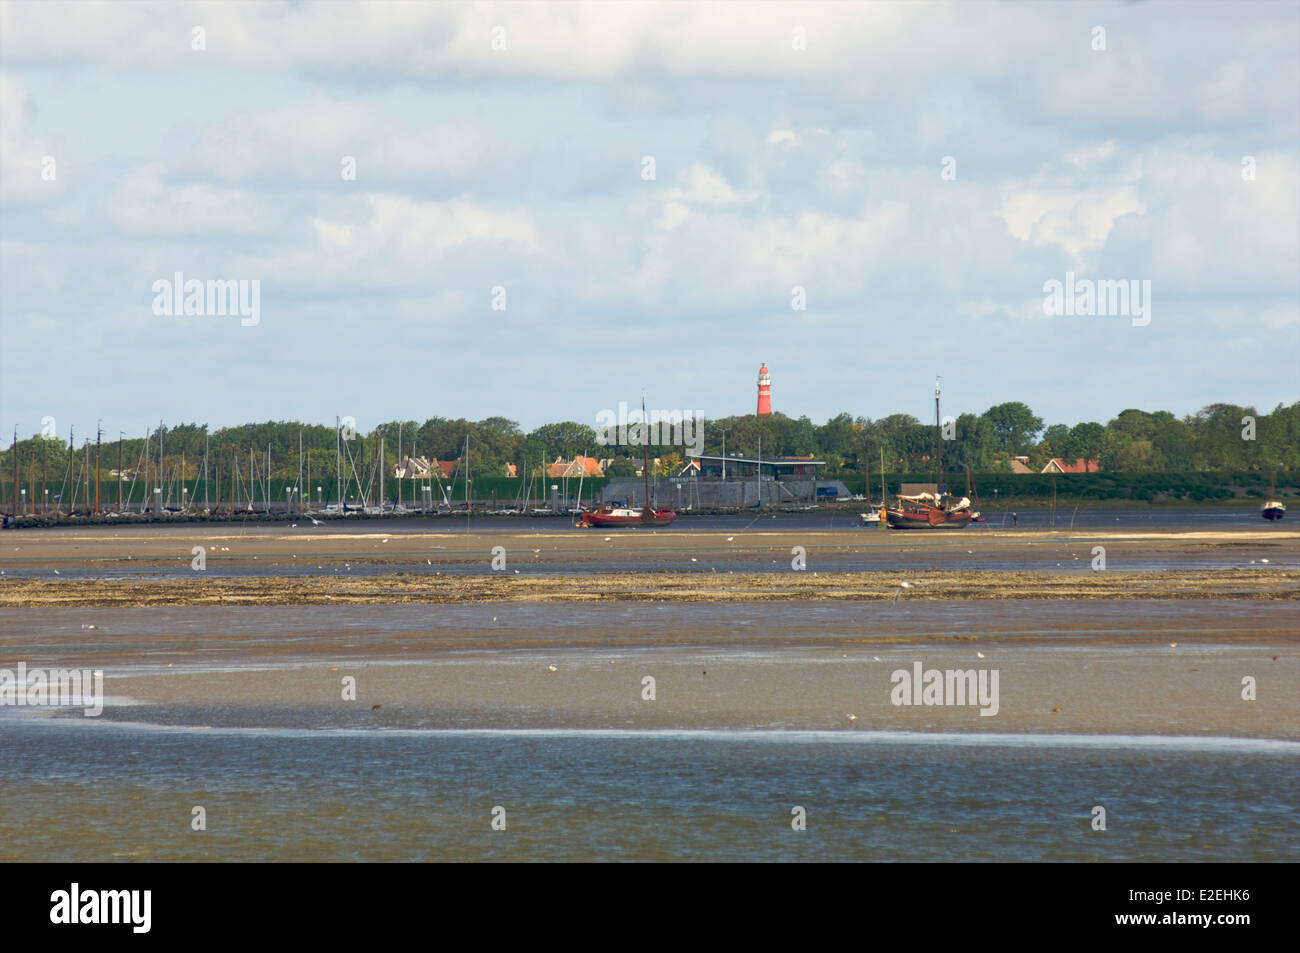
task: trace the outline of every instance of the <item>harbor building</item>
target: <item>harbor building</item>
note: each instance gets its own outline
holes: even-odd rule
[[[651,479],[651,494],[656,505],[670,506],[681,513],[700,508],[797,507],[850,498],[850,493],[842,480],[821,478],[817,475],[826,462],[809,456],[752,457],[736,455],[725,456],[688,454],[689,463],[675,477],[656,477]],[[617,477],[601,491],[600,499],[604,502],[619,501],[644,505],[644,481]]]

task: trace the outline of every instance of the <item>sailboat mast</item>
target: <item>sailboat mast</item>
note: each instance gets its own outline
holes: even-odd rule
[[[936,451],[935,455],[936,465],[936,503],[941,492],[942,480],[941,449],[940,404],[940,391],[939,378],[936,377],[935,389]]]
[[[102,434],[102,419],[97,424],[96,465],[95,510],[96,515],[100,512],[100,478],[101,456]]]
[[[870,483],[869,460],[869,451],[864,444],[864,471],[866,479],[866,485],[865,494],[869,509],[870,503]]]
[[[653,509],[650,496],[648,462],[649,424],[646,409],[645,400],[643,396],[642,427],[641,432],[643,447],[643,474],[645,481],[645,506],[649,509]]]
[[[75,480],[75,425],[70,425],[70,432],[68,454],[68,463],[63,482],[60,489],[60,498],[65,495],[69,478],[73,478],[73,499],[75,500],[76,485]],[[72,505],[70,501],[69,515],[72,515]],[[61,509],[56,505],[56,515]],[[16,446],[16,428],[15,430],[15,448]],[[146,453],[148,441],[146,437]]]

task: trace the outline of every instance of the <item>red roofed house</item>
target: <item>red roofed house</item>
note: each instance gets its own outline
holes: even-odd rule
[[[1044,474],[1053,473],[1069,474],[1076,473],[1096,473],[1099,469],[1099,462],[1094,459],[1077,458],[1076,460],[1068,462],[1060,458],[1051,458],[1040,472]]]
[[[547,466],[547,475],[552,478],[569,477],[578,477],[584,475],[588,477],[599,477],[604,475],[599,463],[596,459],[583,456],[579,456],[570,461],[565,461],[558,456],[555,462]]]

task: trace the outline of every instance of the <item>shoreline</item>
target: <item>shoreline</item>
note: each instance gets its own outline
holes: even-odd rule
[[[465,510],[422,512],[414,508],[405,512],[337,514],[313,509],[292,513],[277,511],[242,514],[237,511],[217,514],[198,512],[158,515],[129,511],[116,515],[108,504],[101,513],[52,514],[0,512],[8,520],[0,530],[59,528],[82,526],[154,526],[198,524],[221,525],[271,525],[308,520],[313,517],[327,524],[406,521],[431,522],[466,519]],[[1246,495],[1209,499],[1075,496],[1058,493],[1053,504],[1052,494],[1006,497],[974,503],[973,509],[992,515],[1055,509],[1058,514],[1070,510],[1106,510],[1138,508],[1160,511],[1229,509],[1257,514],[1265,499],[1276,499],[1295,504],[1295,494],[1279,490],[1269,495]],[[845,499],[834,502],[753,508],[727,507],[697,507],[677,515],[682,519],[727,516],[741,518],[779,514],[800,515],[811,512],[833,516],[850,516],[879,505],[864,499]],[[490,522],[524,518],[542,521],[573,520],[575,515],[553,512],[494,512],[491,500],[475,500],[471,518]],[[497,507],[510,506],[504,500]]]

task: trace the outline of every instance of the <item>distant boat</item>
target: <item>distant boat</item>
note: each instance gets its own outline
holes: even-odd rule
[[[1261,512],[1262,517],[1269,520],[1278,520],[1282,519],[1286,511],[1286,507],[1282,502],[1274,500],[1270,500],[1263,505]]]
[[[643,473],[645,480],[645,493],[646,505],[639,509],[620,502],[603,503],[594,508],[583,513],[581,520],[576,524],[580,527],[657,527],[670,525],[677,515],[671,508],[655,509],[651,504],[649,481],[648,452],[648,438],[643,445]],[[643,398],[643,421],[648,420],[645,411],[645,402]]]
[[[935,449],[936,473],[935,494],[923,493],[907,496],[897,495],[895,508],[885,508],[885,517],[890,529],[946,529],[965,528],[978,514],[972,513],[970,498],[964,497],[954,503],[951,496],[941,491],[942,477],[940,430],[940,389],[936,379],[935,398],[936,444]]]
[[[880,511],[876,510],[873,510],[859,514],[863,525],[875,524],[879,523],[881,518]]]
[[[638,508],[608,503],[604,503],[585,513],[582,524],[594,527],[636,527],[647,526],[651,527],[666,526],[672,523],[676,514],[670,509],[656,510],[649,506]]]
[[[964,497],[954,504],[943,502],[942,497],[937,498],[929,493],[923,493],[913,496],[898,496],[896,507],[886,509],[886,519],[890,528],[903,529],[965,528],[974,518],[969,500]]]

